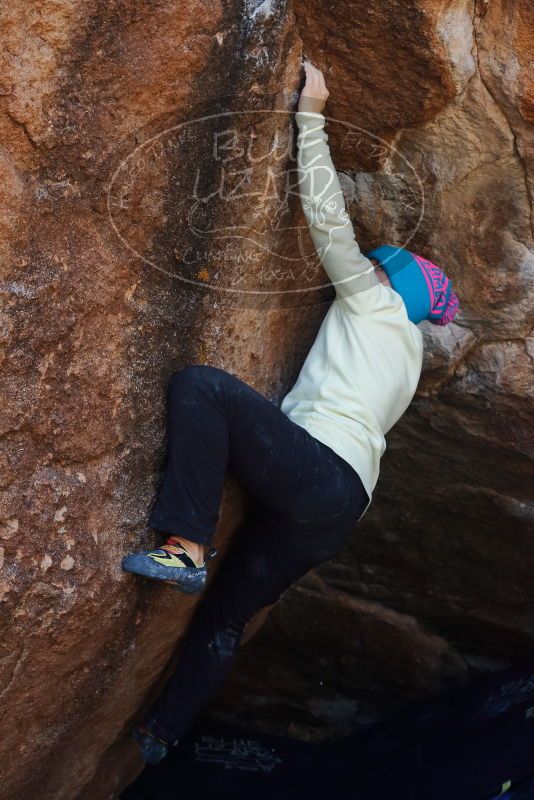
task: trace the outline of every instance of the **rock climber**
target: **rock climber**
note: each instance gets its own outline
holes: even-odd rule
[[[305,79],[296,114],[298,184],[303,210],[315,248],[336,293],[295,383],[279,407],[232,374],[210,365],[188,365],[171,376],[167,398],[167,456],[164,478],[148,523],[166,538],[157,549],[127,555],[122,564],[124,570],[171,584],[184,593],[199,594],[206,584],[206,562],[218,553],[211,545],[217,523],[225,473],[228,468],[255,500],[254,508],[197,608],[176,667],[160,696],[132,733],[146,762],[155,763],[167,754],[169,745],[177,743],[227,675],[247,622],[260,610],[276,602],[283,592],[313,567],[333,557],[345,543],[370,505],[388,432],[406,410],[417,388],[422,365],[423,337],[418,325],[423,319],[443,326],[454,318],[459,302],[446,275],[433,263],[400,247],[386,244],[364,255],[358,246],[329,149],[323,109],[329,94],[322,71],[305,61]]]

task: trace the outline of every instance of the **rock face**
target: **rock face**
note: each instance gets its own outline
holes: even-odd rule
[[[209,707],[212,714],[251,713],[253,722],[276,730],[316,736],[345,731],[406,700],[467,680],[473,670],[492,669],[532,652],[532,443],[532,341],[529,336],[533,281],[532,200],[534,189],[532,14],[528,0],[499,4],[420,0],[343,4],[258,2],[79,3],[47,0],[37,8],[17,0],[1,9],[4,46],[0,64],[1,190],[0,280],[3,352],[0,549],[2,784],[5,800],[115,797],[141,766],[127,736],[132,722],[157,690],[194,609],[195,600],[121,573],[121,555],[157,541],[145,525],[164,455],[164,389],[169,376],[185,363],[209,363],[232,371],[277,402],[293,382],[332,297],[313,259],[300,211],[285,182],[294,164],[293,124],[302,52],[326,72],[330,139],[362,249],[393,241],[433,259],[453,277],[462,300],[462,315],[446,330],[425,329],[427,360],[417,399],[391,434],[373,506],[342,554],[289,589],[259,632],[243,645],[231,677]],[[215,543],[223,553],[248,505],[238,484],[228,479]]]

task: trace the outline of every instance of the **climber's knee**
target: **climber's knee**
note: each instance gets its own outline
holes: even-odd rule
[[[171,385],[178,384],[191,384],[195,385],[204,382],[208,379],[214,368],[209,365],[199,364],[188,364],[177,371],[172,375],[169,382]]]
[[[182,392],[186,389],[189,390],[199,390],[212,389],[218,385],[226,374],[224,371],[210,365],[198,364],[190,364],[185,366],[173,374],[169,381],[168,390],[171,395],[176,392]]]

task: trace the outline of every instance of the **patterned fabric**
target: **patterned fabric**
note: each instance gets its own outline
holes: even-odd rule
[[[458,311],[459,305],[459,299],[455,292],[452,291],[450,280],[437,265],[417,254],[410,253],[418,264],[426,281],[430,298],[431,309],[428,319],[435,324],[441,325],[445,325],[452,321]]]

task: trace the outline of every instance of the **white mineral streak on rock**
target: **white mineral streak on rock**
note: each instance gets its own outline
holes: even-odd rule
[[[272,4],[271,0],[264,0],[257,7],[251,10],[250,17],[253,19],[260,16],[266,18],[271,16],[273,12]],[[248,5],[250,9],[251,4],[249,1]]]
[[[59,509],[56,512],[54,516],[54,521],[57,522],[63,522],[67,511],[67,508],[68,507],[64,506]]]
[[[53,562],[51,557],[49,554],[45,554],[42,559],[40,564],[40,568],[43,573],[45,573],[51,566]]]
[[[437,22],[436,30],[448,50],[452,66],[454,67],[454,77],[460,90],[476,71],[476,63],[473,53],[474,46],[472,17],[466,4],[462,0],[458,0],[445,8]]]
[[[0,537],[7,540],[14,536],[18,532],[19,528],[19,523],[18,519],[12,518],[14,519],[9,519],[4,522],[0,529]]]

